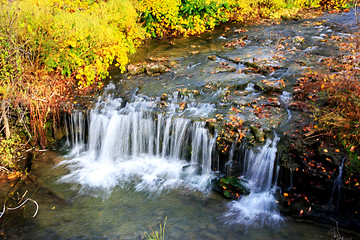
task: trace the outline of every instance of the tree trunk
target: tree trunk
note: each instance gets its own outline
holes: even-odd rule
[[[5,134],[6,138],[9,138],[10,136],[10,129],[8,120],[7,115],[6,101],[3,100],[2,103],[2,112],[1,119],[3,120],[3,124],[5,129]]]

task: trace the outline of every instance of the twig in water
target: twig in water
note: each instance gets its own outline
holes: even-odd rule
[[[3,216],[7,209],[8,210],[15,210],[20,208],[28,201],[32,201],[36,206],[36,210],[33,216],[34,218],[37,215],[39,207],[38,203],[34,200],[30,198],[27,198],[26,200],[21,203],[21,204],[16,207],[12,208],[6,207],[4,203],[3,211],[0,214],[0,219]]]

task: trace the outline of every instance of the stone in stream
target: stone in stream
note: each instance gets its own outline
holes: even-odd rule
[[[233,63],[225,62],[219,62],[218,68],[217,66],[215,69],[213,69],[212,73],[221,73],[230,72],[234,72],[238,69],[236,67]]]
[[[160,63],[151,63],[146,66],[146,73],[147,75],[152,76],[158,74],[162,74],[166,72],[167,70],[167,68],[163,65]]]
[[[304,37],[300,36],[295,36],[293,39],[294,42],[297,43],[301,43],[305,42],[305,41]]]
[[[214,180],[213,182],[214,190],[220,193],[227,198],[233,199],[234,200],[239,199],[242,195],[246,195],[250,194],[250,190],[244,185],[245,181],[237,177],[232,177],[228,176],[230,177],[223,177],[219,179]]]
[[[259,142],[264,142],[265,140],[265,131],[261,128],[258,127],[254,125],[252,125],[250,126],[251,132],[254,136],[256,141]]]
[[[212,55],[207,57],[209,58],[207,59],[215,61],[217,59],[216,55]]]
[[[167,71],[173,66],[171,62],[157,62],[153,63],[143,63],[131,64],[127,66],[127,74],[130,75],[139,75],[145,73],[150,76],[161,74],[165,73]]]
[[[279,199],[280,206],[282,207],[281,211],[286,212],[297,217],[303,217],[309,219],[316,219],[330,224],[334,224],[331,219],[335,219],[339,225],[359,229],[359,215],[353,212],[358,206],[360,195],[360,191],[351,185],[350,181],[344,181],[350,178],[347,171],[342,172],[344,156],[344,151],[340,145],[331,137],[312,130],[307,130],[306,125],[300,130],[292,131],[286,135],[286,141],[279,145],[278,151],[282,153],[279,158],[280,172],[279,185],[283,192]]]
[[[276,79],[270,78],[272,79],[262,79],[262,80],[257,82],[254,87],[255,87],[255,89],[259,90],[265,93],[270,93],[275,92],[279,93],[282,92],[285,87],[285,83],[283,79]]]

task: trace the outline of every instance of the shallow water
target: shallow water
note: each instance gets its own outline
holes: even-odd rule
[[[166,239],[296,239],[329,239],[329,232],[334,226],[321,225],[310,222],[300,222],[290,217],[282,216],[283,220],[271,225],[259,228],[254,228],[236,224],[228,224],[237,216],[225,216],[229,211],[229,204],[239,204],[228,200],[213,192],[207,195],[186,188],[174,189],[156,196],[147,191],[137,191],[131,186],[123,188],[116,186],[111,192],[103,189],[80,190],[69,184],[56,182],[67,170],[61,167],[53,168],[54,161],[62,160],[56,153],[48,152],[41,157],[48,159],[39,164],[35,164],[33,172],[43,180],[48,188],[56,190],[56,194],[62,198],[56,197],[41,190],[41,189],[30,198],[36,199],[40,206],[38,214],[35,218],[31,217],[35,208],[29,203],[26,208],[24,217],[20,222],[14,221],[15,228],[9,229],[8,236],[15,236],[19,239],[142,239],[144,232],[150,232],[150,226],[158,230],[158,224],[163,222],[167,216],[166,232]]]

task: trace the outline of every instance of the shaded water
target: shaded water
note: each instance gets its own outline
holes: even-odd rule
[[[291,100],[291,83],[309,67],[321,71],[325,69],[319,61],[337,51],[334,42],[319,41],[326,35],[342,35],[335,22],[345,21],[349,16],[340,14],[307,21],[287,22],[277,25],[255,26],[246,27],[248,37],[244,48],[225,49],[223,44],[243,35],[234,31],[226,32],[222,29],[201,37],[174,39],[175,45],[170,45],[167,40],[155,41],[141,49],[134,58],[139,60],[151,56],[161,57],[165,56],[177,61],[177,66],[164,75],[149,77],[144,75],[128,78],[115,72],[104,94],[91,111],[85,113],[81,111],[75,113],[65,123],[69,132],[66,142],[72,148],[64,159],[50,153],[45,154],[42,161],[35,161],[33,172],[45,182],[47,188],[57,193],[52,195],[45,191],[38,191],[31,197],[40,203],[39,215],[33,219],[28,216],[9,232],[10,236],[18,236],[23,239],[141,239],[144,231],[167,218],[166,239],[328,239],[329,226],[322,226],[311,223],[300,223],[279,213],[275,197],[277,172],[276,159],[277,133],[256,149],[243,151],[244,164],[242,177],[248,181],[251,194],[238,201],[230,202],[211,191],[211,180],[218,174],[219,164],[215,150],[216,132],[211,133],[205,126],[205,120],[227,112],[233,106],[242,110],[233,115],[242,118],[247,126],[255,122],[280,134],[287,127],[291,127],[292,114],[288,107]],[[221,62],[245,71],[244,63],[264,64],[276,68],[270,73],[225,72],[214,74]],[[271,82],[276,85],[281,79],[285,79],[286,87],[273,95],[260,90],[260,82]],[[255,106],[268,105],[269,116],[261,116],[254,111]],[[297,35],[305,39],[302,44],[294,40]],[[280,104],[274,106],[268,98],[275,98]],[[165,101],[161,101],[160,96],[165,93],[170,97]],[[208,55],[216,55],[216,61],[207,60]],[[234,64],[234,58],[240,58],[242,63]],[[200,52],[194,55],[188,52],[195,50]],[[327,23],[321,20],[331,18]],[[241,26],[231,26],[233,30]]]
[[[62,159],[56,153],[48,152],[42,156],[44,160],[35,164],[33,172],[46,183],[46,187],[56,190],[57,198],[42,189],[30,197],[38,201],[40,208],[38,215],[34,218],[31,217],[34,209],[32,205],[28,205],[23,218],[25,222],[16,220],[12,222],[13,228],[9,229],[8,234],[23,239],[142,239],[145,231],[150,231],[149,227],[162,223],[167,215],[166,239],[281,239],[329,239],[328,232],[332,227],[308,222],[298,222],[294,219],[283,216],[283,221],[273,226],[266,226],[259,228],[246,228],[241,225],[228,225],[224,216],[228,211],[228,201],[214,192],[207,195],[187,188],[175,189],[167,193],[163,193],[157,196],[150,195],[147,191],[137,191],[132,187],[123,188],[116,186],[110,193],[104,189],[96,189],[80,192],[72,184],[60,183],[56,181],[68,171],[62,167],[52,168],[54,162],[58,162]]]

